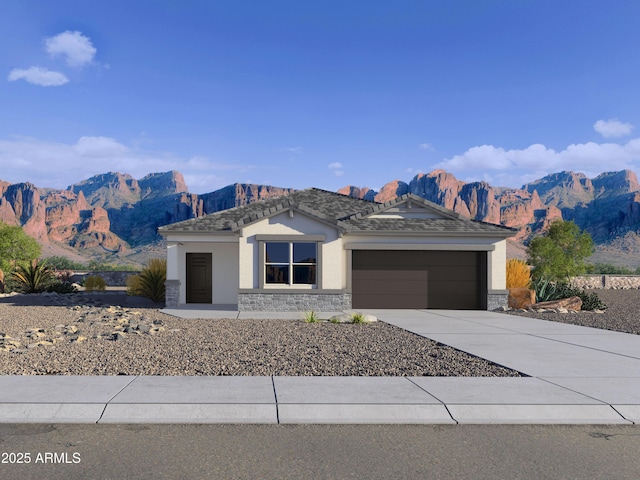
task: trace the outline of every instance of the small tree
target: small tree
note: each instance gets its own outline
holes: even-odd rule
[[[583,273],[586,269],[585,258],[591,255],[594,245],[591,236],[586,232],[582,232],[573,221],[556,220],[550,225],[549,229],[545,235],[532,239],[527,249],[528,261],[534,268],[532,274],[535,279],[543,277],[556,282],[567,281],[573,276]]]
[[[0,222],[0,270],[9,271],[16,263],[25,262],[29,262],[39,257],[41,252],[40,247],[34,238],[27,235],[20,226],[11,226]]]

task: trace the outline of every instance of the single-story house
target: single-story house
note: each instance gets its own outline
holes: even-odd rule
[[[261,201],[161,227],[158,231],[167,241],[167,262],[166,303],[169,308],[187,304],[206,304],[237,307],[239,311],[338,311],[373,308],[492,309],[507,303],[506,276],[506,239],[514,235],[514,229],[462,218],[458,214],[412,194],[404,195],[386,203],[372,202],[310,187],[278,198]]]

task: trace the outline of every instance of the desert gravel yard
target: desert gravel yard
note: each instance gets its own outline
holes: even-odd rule
[[[223,375],[338,376],[520,376],[517,372],[381,322],[363,325],[356,324],[309,323],[287,320],[227,320],[179,319],[162,313],[156,308],[129,305],[125,307],[104,305],[102,301],[82,302],[79,294],[75,304],[63,306],[46,306],[47,301],[60,303],[60,299],[35,296],[6,297],[0,301],[0,336],[0,374],[53,375]]]
[[[607,306],[605,313],[596,313],[584,311],[573,314],[546,312],[539,313],[531,311],[525,312],[513,310],[505,313],[516,315],[584,326],[640,335],[640,290],[636,289],[621,290],[603,289],[588,290],[589,293],[596,293]]]

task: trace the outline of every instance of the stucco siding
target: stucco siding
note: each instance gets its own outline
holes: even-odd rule
[[[326,289],[341,289],[346,282],[343,277],[342,242],[337,233],[336,229],[330,225],[322,223],[299,212],[294,212],[292,219],[288,211],[255,223],[243,228],[239,243],[239,254],[240,258],[239,271],[239,284],[241,289],[256,289],[260,287],[259,277],[262,273],[259,264],[259,242],[255,235],[285,235],[294,237],[301,235],[321,235],[325,237],[325,241],[321,243],[321,284],[317,288]]]

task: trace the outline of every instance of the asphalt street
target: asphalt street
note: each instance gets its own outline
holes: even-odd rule
[[[432,425],[86,425],[2,424],[0,428],[0,478],[16,480],[29,479],[215,479],[521,479],[640,479],[640,427],[636,426]]]

